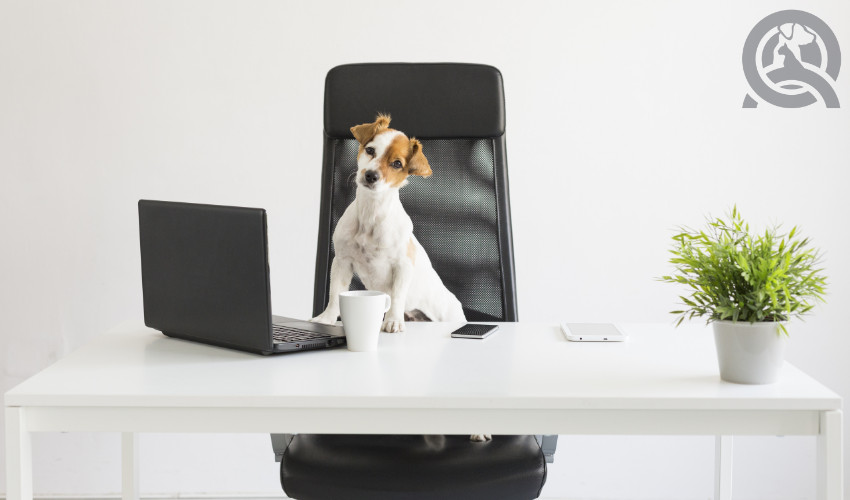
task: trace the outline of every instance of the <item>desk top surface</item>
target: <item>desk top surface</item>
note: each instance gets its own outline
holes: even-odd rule
[[[355,353],[342,348],[265,357],[166,337],[146,327],[102,336],[5,393],[5,406],[225,407],[314,408],[485,408],[706,410],[828,410],[841,408],[841,397],[790,364],[785,364],[778,384],[755,386],[733,384],[720,381],[711,329],[701,325],[620,325],[631,337],[624,343],[568,343],[556,324],[502,323],[500,330],[485,340],[451,339],[450,333],[459,323],[409,323],[405,334],[381,334],[377,353]]]

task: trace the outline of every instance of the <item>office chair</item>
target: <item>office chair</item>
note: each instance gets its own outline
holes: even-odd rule
[[[392,115],[392,127],[420,140],[434,174],[426,179],[414,178],[400,192],[401,201],[414,223],[414,233],[428,253],[433,265],[445,284],[461,301],[468,321],[518,321],[506,158],[504,100],[501,73],[494,67],[469,64],[357,64],[334,67],[326,77],[324,119],[324,151],[320,221],[314,291],[314,316],[322,312],[327,304],[333,250],[331,240],[337,222],[356,194],[352,176],[356,169],[358,144],[349,131],[350,126],[373,121],[378,112]],[[487,443],[471,443],[468,436],[367,435],[297,435],[272,435],[277,457],[281,462],[281,482],[286,495],[300,500],[499,499],[521,500],[537,498],[546,479],[546,462],[552,459],[557,436],[495,436]],[[351,289],[364,287],[355,276]]]

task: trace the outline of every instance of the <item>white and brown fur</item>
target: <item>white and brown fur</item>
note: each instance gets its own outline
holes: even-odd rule
[[[412,175],[429,177],[432,171],[419,141],[389,127],[390,116],[379,114],[375,122],[350,127],[352,134],[360,144],[357,158],[356,197],[340,219],[333,234],[335,256],[331,266],[329,300],[326,310],[311,321],[330,324],[335,323],[339,314],[339,293],[348,290],[355,272],[367,289],[385,292],[391,297],[391,306],[384,318],[382,330],[386,332],[404,332],[406,317],[418,319],[424,316],[433,321],[465,321],[461,303],[445,286],[433,268],[426,252],[413,234],[413,223],[401,204],[398,191],[408,183],[408,177]],[[471,440],[482,441],[490,439],[489,435],[477,434],[471,436]]]

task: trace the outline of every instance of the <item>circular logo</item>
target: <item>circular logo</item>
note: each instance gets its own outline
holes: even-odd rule
[[[796,10],[786,10],[771,14],[763,19],[752,29],[745,42],[742,55],[743,70],[752,92],[745,97],[743,108],[756,108],[759,102],[751,94],[772,105],[785,108],[801,108],[821,101],[828,109],[841,107],[834,87],[841,66],[841,52],[835,34],[821,19],[807,12]]]

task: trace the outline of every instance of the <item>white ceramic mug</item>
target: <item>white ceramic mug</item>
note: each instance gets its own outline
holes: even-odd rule
[[[387,294],[376,291],[349,291],[340,293],[340,313],[347,342],[348,350],[363,352],[377,350],[379,333],[383,322],[384,314],[390,309],[391,299]]]

